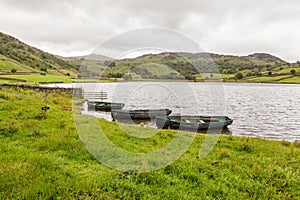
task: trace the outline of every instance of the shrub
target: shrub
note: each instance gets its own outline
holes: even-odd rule
[[[242,79],[243,78],[243,74],[239,72],[240,73],[235,74],[234,78],[237,79]]]
[[[272,71],[270,71],[269,70],[268,75],[272,75]]]
[[[47,72],[47,68],[43,67],[39,69],[42,71]]]
[[[11,71],[13,73],[15,73],[17,70],[14,68],[12,68]]]
[[[295,69],[291,69],[290,72],[290,73],[294,75],[296,72],[296,70]]]

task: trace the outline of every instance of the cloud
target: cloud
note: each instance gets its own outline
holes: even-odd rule
[[[205,50],[225,54],[236,54],[243,55],[255,52],[264,52],[271,53],[290,61],[300,60],[298,53],[300,49],[299,45],[300,41],[300,2],[296,0],[287,1],[283,0],[226,0],[222,1],[212,0],[189,0],[183,1],[173,0],[156,1],[150,0],[89,0],[85,1],[67,0],[55,0],[49,1],[27,0],[22,1],[14,0],[1,0],[0,5],[1,16],[0,21],[2,31],[17,37],[25,42],[52,53],[64,55],[72,55],[81,54],[91,51],[99,44],[122,32],[145,27],[161,27],[178,31],[189,36],[199,43]]]

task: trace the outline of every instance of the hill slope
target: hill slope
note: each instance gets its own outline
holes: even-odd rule
[[[223,78],[232,80],[239,73],[241,73],[241,79],[250,82],[281,82],[296,83],[300,82],[300,62],[294,63],[289,63],[279,58],[269,54],[263,53],[256,53],[246,56],[223,55],[210,53],[200,53],[168,52],[157,54],[148,54],[135,58],[116,60],[100,55],[93,54],[88,56],[73,57],[67,58],[53,55],[26,44],[15,38],[6,34],[0,32],[0,80],[19,79],[34,83],[45,82],[41,80],[49,78],[49,83],[56,79],[60,82],[72,82],[71,77],[75,77],[77,73],[79,78],[92,78],[96,79],[105,77],[110,78],[122,78],[130,80],[141,79],[185,79],[201,81],[203,80],[218,77],[213,74],[221,74]],[[40,73],[43,75],[47,74],[47,77],[34,77],[34,82],[31,75],[41,76]],[[19,75],[27,75],[25,77]]]
[[[80,74],[83,76],[95,76],[100,74],[106,77],[119,78],[128,73],[136,77],[145,78],[160,78],[175,79],[179,78],[178,73],[183,77],[187,79],[194,79],[196,74],[205,73],[212,73],[231,74],[233,78],[235,73],[242,72],[246,76],[260,76],[266,73],[281,73],[285,74],[290,73],[290,68],[299,68],[299,64],[292,64],[272,55],[264,53],[257,53],[246,56],[242,56],[222,55],[210,53],[185,53],[166,52],[158,54],[148,54],[135,58],[116,60],[112,62],[100,62],[96,60],[81,60],[81,67]],[[165,74],[165,67],[169,68],[169,74]],[[159,66],[161,66],[164,73],[160,74]],[[78,63],[78,59],[73,58],[73,63]],[[153,68],[158,69],[157,73],[153,73]],[[145,68],[145,65],[151,66],[151,69]],[[110,67],[107,67],[109,63]]]
[[[57,73],[64,74],[67,72],[63,70],[71,71],[75,71],[72,65],[62,59],[61,59],[54,55],[45,52],[34,47],[32,47],[11,36],[0,32],[0,71],[5,72],[10,72],[13,68],[19,72],[34,72],[47,71],[50,73]]]

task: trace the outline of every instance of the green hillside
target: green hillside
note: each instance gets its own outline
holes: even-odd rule
[[[20,78],[23,80],[31,82],[35,81],[30,81],[31,77],[30,76],[34,74],[35,76],[39,75],[43,82],[48,82],[48,78],[52,76],[51,81],[55,77],[59,77],[58,81],[61,77],[68,76],[69,78],[76,75],[76,71],[73,65],[66,61],[54,55],[45,52],[34,47],[28,45],[13,37],[6,34],[0,32],[0,70],[1,80],[5,80],[5,78],[10,78],[11,75],[15,76],[20,75],[24,76],[26,75],[25,79],[22,79],[22,77],[17,77],[16,80]]]
[[[184,78],[190,80],[200,81],[219,78],[223,78],[225,81],[229,81],[266,82],[277,82],[276,75],[281,82],[285,81],[279,77],[284,76],[290,80],[298,80],[300,69],[300,63],[289,63],[277,57],[263,53],[257,53],[246,56],[239,56],[223,55],[207,53],[198,53],[194,54],[190,53],[180,53],[164,52],[166,53],[144,55],[136,58],[116,60],[109,59],[105,61],[93,60],[81,60],[80,65],[77,58],[70,62],[80,67],[79,73],[79,77],[86,78],[102,78],[104,77],[111,78],[150,79],[180,79]],[[240,76],[235,76],[239,73],[243,74]],[[290,72],[295,69],[295,73]]]
[[[30,46],[11,36],[0,32],[0,82],[25,82],[30,83],[53,82],[74,82],[73,78],[77,77],[83,80],[87,79],[96,81],[100,79],[117,80],[142,80],[155,79],[180,80],[185,79],[195,81],[213,81],[218,80],[248,82],[266,82],[289,83],[300,83],[300,62],[294,63],[290,63],[270,54],[262,53],[256,53],[246,56],[223,55],[210,53],[200,53],[166,52],[158,54],[148,54],[135,58],[114,60],[111,58],[101,55],[92,54],[88,56],[71,57],[67,58],[56,56]]]

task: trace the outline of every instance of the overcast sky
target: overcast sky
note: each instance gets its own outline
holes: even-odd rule
[[[300,0],[294,0],[180,0],[81,0],[0,0],[0,31],[12,35],[29,44],[51,53],[64,56],[83,55],[92,52],[98,45],[114,36],[123,32],[146,27],[161,27],[177,31],[195,40],[205,51],[224,54],[245,55],[257,52],[266,52],[277,56],[288,61],[295,61],[300,60]]]

